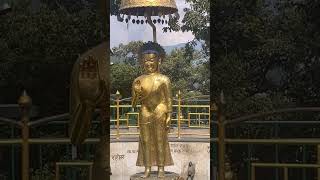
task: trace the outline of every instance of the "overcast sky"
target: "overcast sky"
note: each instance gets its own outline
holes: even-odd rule
[[[148,41],[152,41],[153,37],[152,36],[152,29],[149,24],[145,24],[141,25],[133,24],[130,22],[128,28],[126,23],[117,21],[116,16],[111,16],[110,19],[111,20],[110,27],[110,36],[111,40],[110,44],[111,48],[117,46],[121,43],[126,44],[131,41],[141,40],[145,42]],[[162,29],[163,25],[156,25],[157,29],[157,42],[163,46],[167,46],[174,45],[181,43],[185,43],[192,40],[194,37],[191,32],[187,32],[183,33],[181,31],[177,32],[171,32],[163,33]],[[176,0],[177,5],[180,16],[180,22],[183,18],[184,14],[183,9],[190,6],[183,0]],[[138,18],[141,19],[143,18]]]

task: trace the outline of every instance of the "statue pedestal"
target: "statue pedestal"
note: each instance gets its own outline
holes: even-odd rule
[[[140,177],[144,174],[143,172],[139,173],[135,173],[137,174],[131,176],[130,179],[131,180],[159,180],[160,178],[157,177],[157,171],[152,171],[150,175],[150,177],[146,178],[142,178]],[[163,178],[161,178],[161,180],[180,180],[180,176],[178,174],[171,172],[165,172],[165,177]]]

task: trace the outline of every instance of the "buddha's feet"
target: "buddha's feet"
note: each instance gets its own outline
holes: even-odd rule
[[[146,178],[150,177],[151,169],[151,167],[146,167],[145,170],[144,175],[141,176],[141,178]]]
[[[164,178],[165,176],[164,167],[159,167],[158,170],[158,178]]]

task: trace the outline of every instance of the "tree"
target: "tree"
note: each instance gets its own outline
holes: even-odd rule
[[[112,50],[114,58],[115,57],[120,57],[124,58],[124,62],[128,64],[134,65],[138,65],[138,55],[141,45],[142,47],[143,42],[141,41],[131,41],[133,42],[129,42],[127,45],[123,45],[122,42],[118,47],[114,47]]]
[[[184,10],[186,13],[184,17],[183,17],[181,29],[183,31],[191,31],[193,35],[194,35],[196,40],[200,41],[204,41],[203,46],[203,48],[206,54],[209,55],[210,43],[210,1],[208,0],[199,1],[197,0],[186,0],[187,3],[190,3],[190,8],[185,8]]]
[[[101,42],[105,35],[100,32],[99,28],[102,28],[102,23],[99,18],[94,9],[90,9],[90,6],[80,9],[77,13],[67,12],[62,8],[56,7],[55,9],[45,4],[41,4],[41,10],[37,13],[32,13],[26,9],[15,8],[12,13],[6,15],[0,16],[0,50],[0,89],[2,94],[6,94],[6,96],[1,96],[1,103],[15,103],[24,88],[33,99],[34,104],[40,106],[40,116],[53,115],[60,113],[64,113],[68,111],[68,99],[69,93],[68,86],[72,65],[80,54]],[[54,88],[55,94],[51,94]]]
[[[185,96],[192,96],[198,94],[209,94],[209,69],[208,64],[206,58],[203,53],[195,51],[191,45],[188,49],[184,48],[178,49],[173,50],[170,54],[167,54],[166,58],[161,65],[161,72],[169,76],[172,82],[173,94],[177,94],[180,89]],[[131,85],[134,79],[139,76],[142,72],[142,70],[137,62],[138,50],[142,44],[141,40],[136,42],[131,42],[126,45],[121,44],[117,47],[113,48],[115,63],[111,69],[111,73],[112,91],[114,94],[118,89],[123,96],[124,97],[131,97]],[[194,83],[198,83],[198,87],[195,87]],[[200,61],[203,60],[204,62]]]
[[[110,68],[111,70],[111,93],[114,94],[118,91],[120,92],[123,98],[130,97],[131,97],[131,91],[132,83],[135,78],[139,76],[139,67],[137,66],[132,66],[131,64],[123,63],[116,63]]]
[[[228,119],[246,114],[276,109],[291,106],[318,106],[319,84],[315,83],[320,79],[314,69],[319,67],[319,54],[317,50],[319,42],[319,28],[317,18],[320,12],[315,10],[319,7],[319,2],[310,0],[296,2],[283,0],[278,4],[269,5],[266,1],[255,0],[249,1],[215,0],[212,13],[212,43],[213,55],[211,65],[211,95],[213,99],[218,99],[220,92],[224,92],[226,98]],[[272,138],[277,127],[250,125],[242,125],[228,131],[228,136],[254,138]],[[299,133],[314,136],[311,132],[320,132],[309,127],[280,128],[279,136],[286,136]],[[317,117],[308,114],[300,115],[273,116],[268,119],[296,120],[312,119]],[[247,151],[244,149],[233,153],[235,161],[244,162],[245,160],[236,152]],[[273,154],[255,155],[262,159],[273,159]],[[264,147],[255,147],[257,152],[262,151]],[[284,152],[289,147],[283,146]],[[285,157],[284,153],[278,156]],[[244,175],[243,179],[248,178]]]

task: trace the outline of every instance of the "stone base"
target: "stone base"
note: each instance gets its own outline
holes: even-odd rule
[[[131,176],[130,179],[131,180],[159,180],[159,178],[157,176],[157,171],[152,171],[150,175],[150,177],[146,178],[142,178],[140,177],[144,174],[143,172],[139,173],[136,174]],[[160,179],[163,180],[179,180],[181,179],[179,175],[175,173],[171,172],[165,172],[165,177]]]

